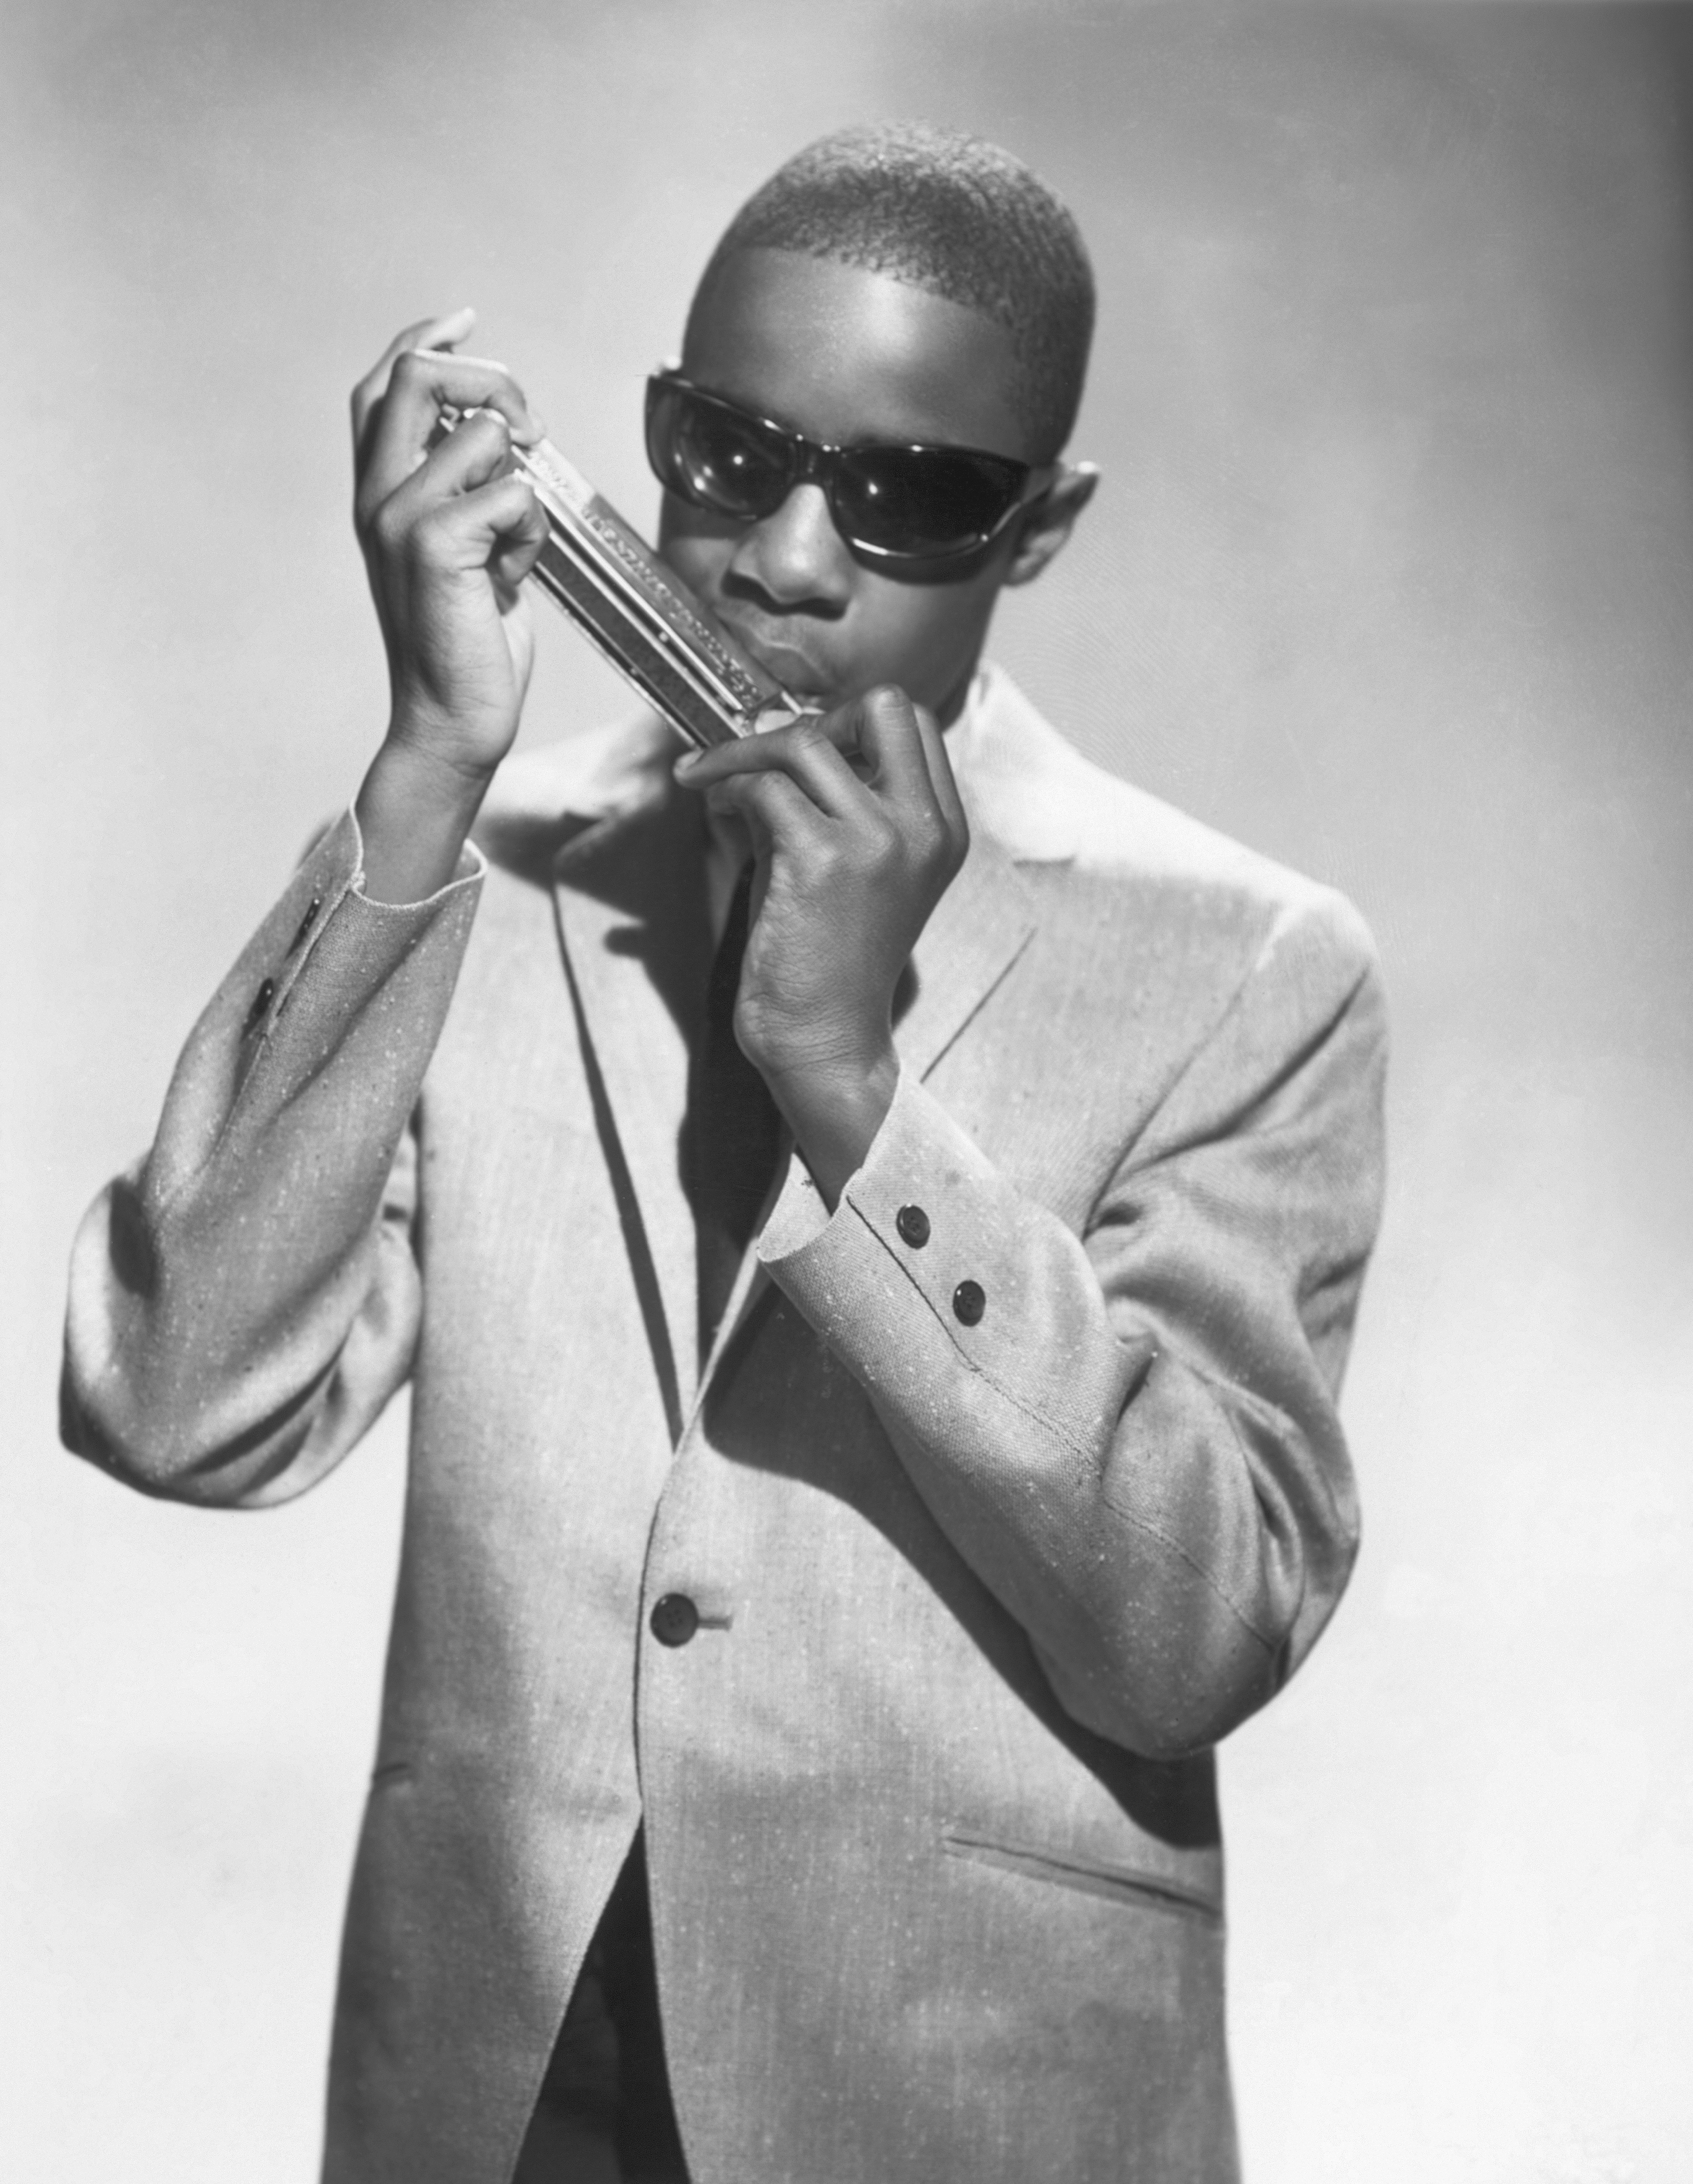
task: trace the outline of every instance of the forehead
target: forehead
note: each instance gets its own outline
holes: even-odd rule
[[[975,446],[1027,460],[1026,435],[1012,401],[1015,359],[1009,333],[986,315],[865,269],[785,251],[757,248],[734,253],[696,300],[689,324],[682,368],[696,382],[813,437],[841,445],[875,438]]]

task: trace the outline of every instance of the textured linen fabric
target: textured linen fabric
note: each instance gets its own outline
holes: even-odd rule
[[[644,1822],[659,1992],[677,2115],[695,2184],[1224,2183],[1236,2170],[1223,2035],[1221,1854],[1211,1747],[1292,1674],[1335,1607],[1356,1544],[1356,1505],[1333,1401],[1379,1201],[1382,1007],[1368,939],[1346,905],[1091,768],[992,675],[957,748],[972,847],[919,944],[897,1028],[902,1082],[883,1131],[831,1216],[791,1162],[702,1372],[694,1353],[696,1254],[679,1154],[690,1053],[711,953],[698,806],[669,783],[670,739],[651,721],[518,760],[503,773],[478,833],[488,859],[426,905],[383,911],[363,900],[350,821],[317,847],[195,1028],[150,1156],[92,1210],[72,1265],[64,1421],[70,1446],[147,1491],[239,1507],[287,1498],[324,1474],[409,1373],[413,1392],[410,1491],[377,1767],[351,1892],[333,2044],[325,2175],[336,2184],[506,2184],[599,1913]],[[690,1642],[658,1644],[647,1618],[669,1593],[698,1610]]]

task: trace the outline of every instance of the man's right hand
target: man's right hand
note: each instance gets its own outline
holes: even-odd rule
[[[353,392],[352,408],[355,464],[355,518],[388,655],[392,699],[388,732],[358,797],[367,893],[381,901],[420,900],[450,878],[487,783],[516,734],[532,654],[532,636],[519,588],[545,539],[545,518],[528,486],[505,469],[511,444],[530,445],[542,435],[520,389],[500,365],[452,354],[473,322],[469,311],[406,328]],[[431,448],[444,405],[481,411]]]

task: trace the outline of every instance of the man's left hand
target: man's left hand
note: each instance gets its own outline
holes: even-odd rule
[[[894,1095],[898,1067],[892,1035],[893,994],[924,925],[965,858],[969,828],[939,726],[897,688],[880,688],[825,716],[687,755],[676,767],[679,782],[705,792],[715,810],[740,815],[749,829],[756,860],[751,927],[735,1019],[738,1043],[764,1077],[830,1207],[865,1156]]]

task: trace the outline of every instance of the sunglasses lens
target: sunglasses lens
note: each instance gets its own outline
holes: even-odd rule
[[[852,449],[841,460],[833,495],[837,520],[848,537],[869,550],[917,560],[966,550],[990,533],[1012,505],[1025,474],[1020,465],[972,453],[889,448]]]
[[[648,411],[649,456],[661,480],[698,506],[740,520],[757,519],[779,506],[787,490],[789,471],[785,449],[753,419],[682,388],[660,385]]]
[[[1014,508],[1029,473],[1025,465],[982,451],[929,447],[861,446],[840,451],[815,448],[719,398],[661,373],[649,382],[647,417],[648,459],[662,484],[696,506],[740,521],[757,521],[777,510],[799,477],[814,476],[825,485],[835,523],[850,545],[880,560],[912,562],[963,560],[990,537]]]

